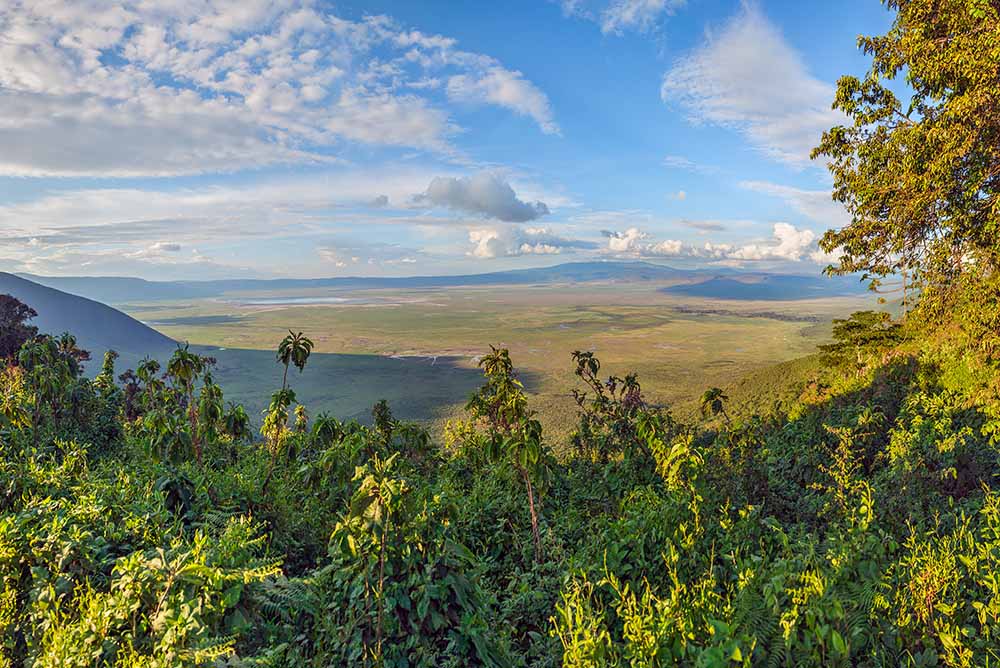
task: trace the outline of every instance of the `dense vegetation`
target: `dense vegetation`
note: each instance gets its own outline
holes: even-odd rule
[[[827,237],[828,249],[842,254],[837,270],[865,270],[876,279],[907,271],[909,307],[901,319],[865,311],[838,323],[796,399],[734,412],[723,389],[705,390],[700,424],[683,424],[666,409],[647,404],[636,375],[608,376],[593,353],[576,352],[566,366],[578,379],[579,426],[569,444],[548,442],[507,350],[494,349],[482,359],[483,385],[467,404],[466,419],[449,424],[441,444],[417,426],[398,422],[384,401],[373,407],[370,426],[310,413],[294,399],[296,377],[309,373],[310,339],[292,331],[277,347],[285,378],[259,421],[225,400],[213,377],[213,361],[181,347],[163,367],[152,360],[119,375],[111,353],[92,382],[80,374],[87,357],[71,336],[50,338],[31,330],[29,307],[3,298],[2,342],[13,352],[0,372],[0,666],[481,666],[990,665],[1000,661],[1000,333],[996,121],[996,108],[1000,3],[988,0],[892,0],[898,19],[890,35],[867,42],[877,68],[867,82],[843,81],[838,102],[857,125],[833,130],[824,141],[841,197],[855,216],[850,226]],[[878,80],[905,67],[916,96],[911,119]],[[955,144],[939,144],[954,127]]]

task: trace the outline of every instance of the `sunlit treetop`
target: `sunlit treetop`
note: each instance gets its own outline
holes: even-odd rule
[[[846,206],[853,220],[844,228],[827,232],[820,245],[840,258],[834,273],[865,272],[878,283],[878,277],[899,272],[918,273],[924,288],[946,286],[972,266],[990,273],[1000,266],[1000,67],[1000,0],[888,0],[887,5],[898,13],[887,35],[859,38],[859,44],[874,61],[864,80],[849,75],[840,79],[834,106],[847,114],[854,124],[830,129],[812,155],[827,157],[834,180],[834,198]],[[909,100],[896,95],[904,88]]]

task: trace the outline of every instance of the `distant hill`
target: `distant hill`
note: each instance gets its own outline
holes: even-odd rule
[[[398,288],[409,289],[493,285],[522,285],[576,282],[691,280],[705,273],[681,270],[667,266],[641,262],[576,262],[547,267],[465,275],[396,277],[343,277],[308,279],[231,279],[227,280],[158,282],[132,278],[104,277],[48,277],[25,274],[20,275],[36,283],[104,302],[114,304],[212,297],[230,293],[307,289],[329,289],[352,290]]]
[[[857,295],[867,293],[867,287],[855,277],[820,277],[772,274],[752,276],[744,278],[715,277],[702,281],[671,286],[661,289],[665,293],[678,295],[718,299],[775,301],[786,300],[799,300],[823,297]]]
[[[197,283],[148,281],[143,279],[126,277],[50,277],[27,274],[17,274],[22,278],[37,284],[104,303],[119,304],[133,302],[197,298],[212,296],[217,293],[211,285],[201,286]]]
[[[712,270],[684,270],[648,262],[592,261],[567,263],[546,267],[461,275],[397,277],[341,277],[306,279],[236,279],[201,281],[176,281],[164,282],[122,277],[47,277],[22,274],[24,278],[41,285],[109,304],[147,303],[151,301],[196,299],[238,294],[320,289],[350,291],[374,289],[417,289],[501,285],[541,285],[566,283],[619,282],[625,283],[683,281],[680,285],[668,287],[663,291],[674,294],[723,299],[755,300],[787,300],[863,293],[864,285],[850,277],[831,278]]]
[[[145,355],[156,357],[169,355],[176,347],[176,342],[129,316],[102,303],[47,287],[8,273],[0,272],[0,294],[11,294],[37,311],[39,316],[31,321],[41,332],[56,335],[68,331],[75,335],[81,347],[91,352],[93,360],[85,365],[86,374],[93,375],[98,371],[104,354],[108,349],[114,349],[122,355],[121,369],[132,366]]]

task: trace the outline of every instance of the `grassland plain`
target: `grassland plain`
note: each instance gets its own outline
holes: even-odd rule
[[[124,305],[126,311],[175,339],[205,347],[220,360],[218,375],[229,396],[257,411],[268,389],[280,383],[280,370],[271,351],[290,327],[308,333],[317,348],[304,374],[292,377],[293,386],[312,412],[327,411],[338,415],[363,418],[374,401],[385,397],[399,416],[435,425],[456,414],[478,382],[477,361],[492,345],[508,347],[546,428],[556,437],[569,433],[575,421],[571,351],[592,350],[602,359],[606,373],[638,372],[648,399],[688,416],[695,411],[697,395],[710,385],[732,386],[736,405],[753,404],[758,383],[781,383],[802,364],[769,374],[761,369],[812,354],[828,337],[830,320],[873,305],[872,298],[848,297],[787,301],[742,301],[683,297],[660,292],[661,284],[603,284],[429,289],[421,290],[310,291],[230,294],[221,299]]]

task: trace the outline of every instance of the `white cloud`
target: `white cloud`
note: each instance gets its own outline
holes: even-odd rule
[[[829,190],[806,190],[788,186],[761,181],[742,181],[739,186],[745,189],[779,198],[785,201],[791,208],[812,220],[829,228],[834,229],[843,227],[850,223],[850,216],[841,204],[833,200]]]
[[[604,0],[559,0],[564,15],[591,20],[598,24],[604,34],[623,35],[628,29],[643,32],[651,30],[664,18],[672,15],[687,4],[687,0]]]
[[[649,239],[649,235],[638,228],[631,227],[621,232],[606,230],[601,232],[608,240],[608,247],[610,251],[617,253],[636,253],[646,246],[646,240]]]
[[[652,236],[636,227],[631,227],[621,232],[603,230],[602,235],[608,239],[608,251],[617,255],[639,257],[679,257],[683,255],[690,255],[689,249],[679,240],[650,241]]]
[[[638,258],[657,257],[682,258],[732,262],[799,262],[807,257],[820,263],[815,233],[810,230],[797,228],[787,223],[775,223],[772,228],[772,238],[741,244],[707,242],[699,246],[672,239],[657,241],[648,233],[636,227],[631,227],[623,231],[601,231],[608,241],[607,250],[611,254]]]
[[[817,236],[810,230],[804,229],[798,229],[787,223],[776,223],[773,227],[773,236],[771,240],[761,243],[753,243],[741,246],[731,251],[727,257],[731,259],[756,261],[765,260],[781,260],[797,262],[802,260],[812,246]]]
[[[787,43],[780,32],[753,3],[745,3],[740,12],[717,33],[708,36],[704,45],[676,63],[665,75],[661,91],[662,99],[668,103],[678,103],[688,109],[693,120],[734,128],[745,134],[753,145],[775,159],[796,166],[807,164],[811,149],[818,144],[823,131],[844,121],[842,115],[831,109],[835,88],[810,74],[800,55]]]
[[[539,201],[529,203],[519,199],[511,186],[498,175],[486,171],[470,177],[436,177],[430,183],[425,192],[416,197],[417,202],[428,202],[433,205],[446,207],[453,210],[474,214],[509,222],[527,222],[549,213],[548,205]]]
[[[711,174],[715,174],[720,171],[718,167],[704,164],[693,161],[686,157],[678,155],[666,155],[663,161],[664,166],[668,168],[706,175]]]
[[[554,234],[550,229],[515,226],[473,228],[469,230],[469,240],[472,245],[469,255],[477,258],[490,259],[504,257],[539,254],[543,255],[558,254],[565,250],[588,249],[593,247],[592,243],[584,241],[565,238]]]
[[[548,98],[519,72],[507,70],[501,67],[495,67],[476,76],[470,75],[457,75],[450,78],[447,84],[447,92],[450,98],[456,101],[477,103],[486,102],[507,108],[521,115],[531,117],[546,134],[560,134],[559,128],[553,119],[553,113]]]
[[[417,257],[423,254],[418,250],[391,243],[372,243],[354,240],[337,240],[317,246],[315,252],[325,266],[332,266],[339,269],[365,264],[371,266],[386,266],[417,263]]]
[[[621,34],[627,29],[649,30],[663,15],[671,15],[686,4],[686,0],[614,0],[601,14],[601,28],[603,33]]]
[[[45,3],[5,3],[0,10],[0,175],[164,176],[237,170],[279,163],[329,162],[341,154],[344,142],[409,147],[459,157],[450,140],[460,131],[442,104],[441,81],[456,78],[469,82],[467,94],[482,103],[497,105],[534,119],[545,133],[558,131],[547,96],[519,72],[508,70],[491,57],[458,49],[453,39],[405,30],[384,16],[348,21],[298,0],[181,0],[156,4],[142,0],[108,3],[98,0],[55,0]]]

